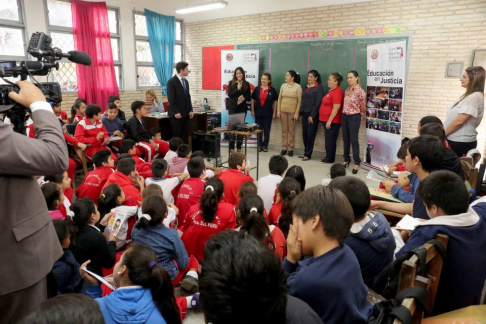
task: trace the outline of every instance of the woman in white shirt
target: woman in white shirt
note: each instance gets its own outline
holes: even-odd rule
[[[449,108],[445,122],[445,131],[449,145],[454,152],[460,157],[468,153],[468,151],[477,147],[477,135],[478,133],[476,129],[480,124],[483,117],[484,107],[485,69],[479,66],[467,68],[460,80],[462,87],[466,88],[465,94],[461,96],[457,102]]]

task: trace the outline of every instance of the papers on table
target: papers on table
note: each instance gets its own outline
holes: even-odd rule
[[[406,215],[397,223],[396,228],[400,230],[407,230],[411,231],[415,229],[419,224],[425,221],[424,219],[415,218],[409,215]]]

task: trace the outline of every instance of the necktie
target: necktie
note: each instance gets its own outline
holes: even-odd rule
[[[183,86],[184,94],[187,94],[186,84],[185,83],[185,79],[183,78],[181,78],[182,84]]]

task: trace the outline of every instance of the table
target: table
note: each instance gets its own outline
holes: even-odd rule
[[[247,155],[247,139],[253,135],[257,135],[258,136],[256,149],[257,155],[257,162],[256,166],[252,167],[250,170],[256,169],[257,176],[256,179],[258,179],[259,175],[259,141],[261,134],[263,131],[258,129],[252,132],[246,132],[233,130],[229,130],[218,128],[212,130],[213,133],[226,134],[231,138],[229,139],[233,138],[236,142],[236,137],[239,136],[243,136],[244,138],[244,153],[246,157]],[[230,148],[228,144],[228,158],[230,154]],[[223,164],[227,163],[227,161],[221,163],[221,167]]]
[[[170,125],[169,116],[158,116],[150,115],[143,118],[144,124],[148,131],[154,127],[160,129],[161,133],[161,138],[166,141],[169,141],[172,137],[172,131]],[[194,112],[194,117],[191,119],[189,119],[189,127],[188,138],[183,141],[191,146],[192,146],[192,138],[191,134],[196,131],[207,131],[207,116],[206,112]]]

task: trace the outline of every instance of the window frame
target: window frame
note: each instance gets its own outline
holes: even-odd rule
[[[20,29],[22,33],[24,40],[23,44],[24,52],[24,56],[6,55],[0,55],[0,61],[15,61],[17,62],[24,61],[28,59],[27,49],[29,41],[27,29],[26,23],[25,25],[26,20],[23,0],[16,0],[18,8],[19,21],[0,19],[0,27],[7,28],[16,29]]]
[[[120,14],[120,8],[115,6],[107,5],[107,11],[114,11],[117,19],[116,33],[110,33],[110,39],[117,39],[118,43],[118,60],[113,60],[115,69],[117,66],[119,69],[119,78],[118,82],[120,91],[124,89],[123,66],[122,43],[121,35]],[[49,15],[48,0],[44,0],[45,11],[45,15],[47,30],[48,35],[52,37],[52,33],[60,33],[73,35],[73,31],[72,27],[65,27],[61,26],[51,25],[49,19]],[[64,58],[58,62],[62,63],[71,63],[68,59]],[[54,0],[57,1],[71,3],[71,0]],[[65,93],[74,93],[78,92],[77,90],[75,91],[62,91]]]
[[[142,62],[137,60],[137,41],[144,41],[148,42],[148,36],[142,36],[136,34],[136,23],[135,16],[140,15],[145,16],[145,12],[138,10],[132,10],[133,28],[134,42],[133,44],[134,48],[135,64],[136,86],[136,90],[145,90],[150,89],[155,87],[153,86],[139,86],[138,67],[154,67],[153,61],[151,62]],[[185,53],[184,42],[185,36],[184,23],[183,19],[177,19],[176,17],[176,22],[180,22],[181,26],[181,40],[176,40],[176,46],[179,45],[181,46],[181,52],[182,60],[184,60]],[[161,87],[160,85],[157,87]]]

